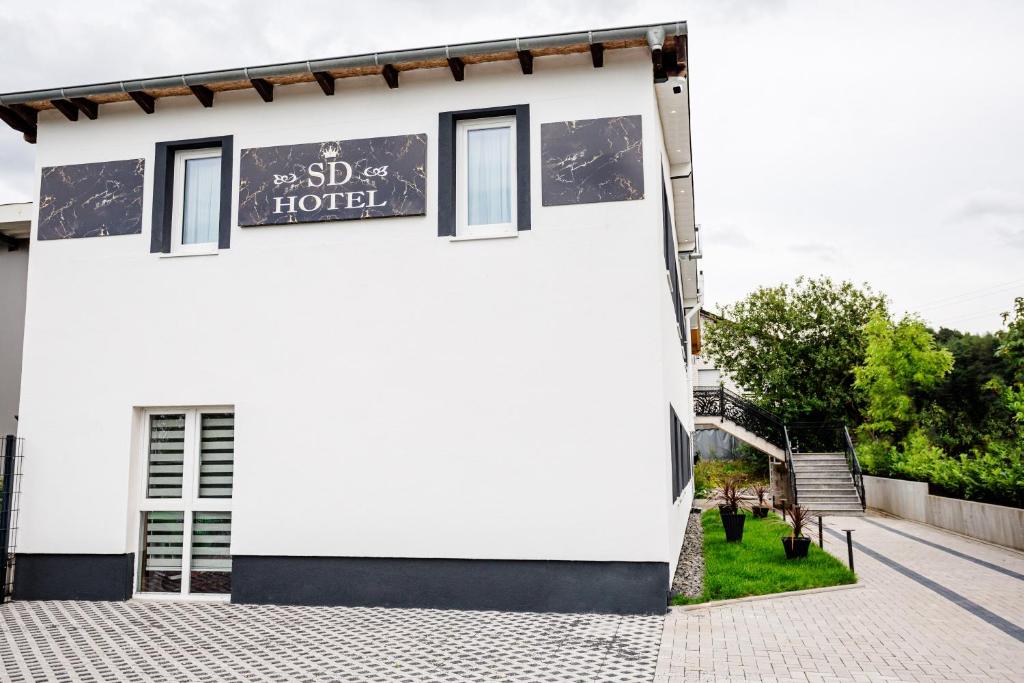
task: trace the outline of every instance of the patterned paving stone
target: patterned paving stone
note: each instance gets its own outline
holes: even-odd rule
[[[15,602],[0,606],[0,660],[4,681],[383,681],[395,682],[462,681],[646,681],[652,680],[664,617],[637,617],[366,608],[331,608],[130,601],[126,603],[69,602]]]
[[[855,558],[862,585],[848,590],[778,598],[686,611],[675,608],[667,618],[359,608],[331,608],[180,603],[17,602],[0,606],[0,665],[4,681],[480,681],[843,681],[1024,681],[1024,642],[989,621],[886,564],[859,552]],[[828,524],[835,529],[854,528],[856,541],[1013,624],[1024,625],[1024,579],[1024,555],[902,520],[871,518],[835,519]],[[845,545],[826,534],[826,548],[845,560]]]
[[[914,539],[920,538],[1018,574],[1024,574],[1024,555],[904,520],[870,516],[865,518],[827,518],[825,523],[836,531],[852,527],[856,541],[916,574],[967,599],[959,604],[890,566],[855,550],[855,565],[862,585],[852,589],[797,596],[789,596],[686,611],[676,608],[667,616],[655,683],[704,680],[795,681],[1024,681],[1024,642],[966,607],[979,606],[1015,626],[1024,626],[1024,581]],[[826,533],[825,548],[846,561],[846,542]],[[873,521],[903,532],[899,535]]]

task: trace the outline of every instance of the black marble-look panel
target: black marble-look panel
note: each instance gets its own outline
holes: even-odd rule
[[[46,240],[116,235],[139,234],[142,229],[144,159],[128,159],[115,161],[48,167],[42,169],[39,208],[38,240]]]
[[[643,199],[644,191],[641,115],[626,116],[550,123],[541,124],[542,184],[542,204],[548,206]]]
[[[427,135],[419,134],[282,146],[243,149],[240,156],[239,225],[246,226],[343,220],[393,216],[421,215],[425,213]]]

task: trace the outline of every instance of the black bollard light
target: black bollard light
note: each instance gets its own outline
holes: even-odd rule
[[[845,529],[846,534],[848,549],[848,562],[849,568],[853,573],[854,569],[854,558],[853,554],[852,533],[853,529]]]
[[[822,518],[820,515],[818,518],[818,524],[819,546],[823,550],[823,531]]]

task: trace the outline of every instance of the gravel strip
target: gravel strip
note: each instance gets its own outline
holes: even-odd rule
[[[672,594],[681,594],[687,597],[696,597],[702,594],[705,567],[703,553],[703,530],[701,522],[701,515],[695,513],[689,515],[685,536],[672,586]]]

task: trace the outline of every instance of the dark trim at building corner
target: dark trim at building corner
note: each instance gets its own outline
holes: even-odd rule
[[[233,555],[232,561],[232,603],[358,606],[577,613],[587,612],[625,614],[663,614],[666,610],[670,579],[667,562],[631,562],[322,557]]]
[[[20,553],[16,555],[13,594],[14,600],[85,600],[122,601],[131,599],[134,564],[134,553],[118,554],[28,554]]]
[[[516,116],[517,210],[517,230],[522,231],[531,230],[530,171],[530,125],[529,104],[445,112],[439,113],[438,154],[438,236],[454,236],[456,232],[456,158],[455,129],[458,121],[502,116]]]
[[[225,249],[230,248],[231,221],[233,150],[233,135],[156,143],[155,151],[151,245],[151,253],[171,253],[172,200],[173,196],[175,151],[220,147],[222,151],[218,248]]]

